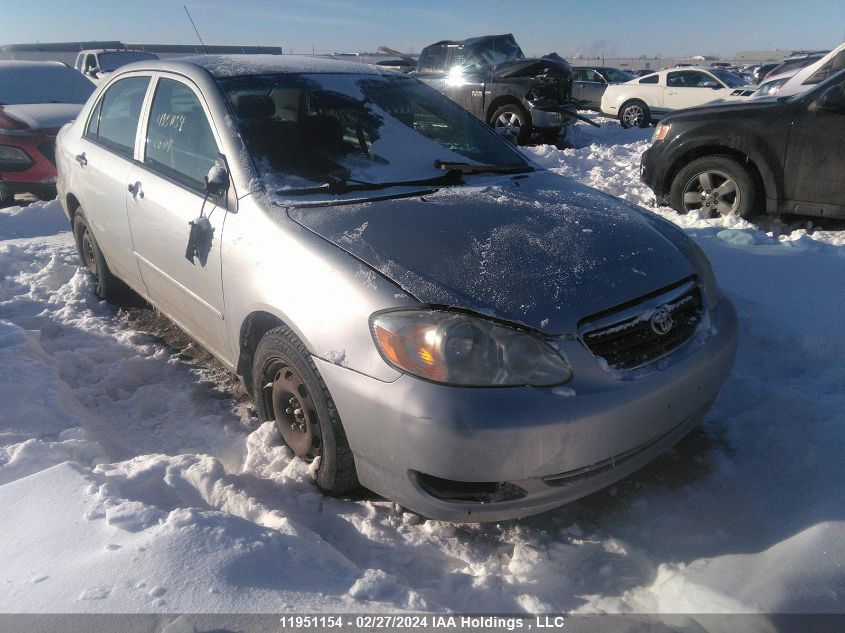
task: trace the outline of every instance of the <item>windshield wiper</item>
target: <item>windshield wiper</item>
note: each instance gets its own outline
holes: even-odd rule
[[[340,194],[358,191],[378,190],[393,187],[410,187],[434,185],[443,185],[462,184],[461,174],[460,170],[450,169],[443,175],[427,179],[378,183],[374,183],[338,178],[330,178],[324,183],[319,186],[277,190],[276,193],[280,195],[290,195],[294,196],[318,194]]]
[[[522,173],[534,171],[532,167],[528,165],[498,165],[480,164],[456,163],[449,163],[438,160],[434,160],[434,167],[437,169],[447,170],[450,172],[455,171],[461,173]]]

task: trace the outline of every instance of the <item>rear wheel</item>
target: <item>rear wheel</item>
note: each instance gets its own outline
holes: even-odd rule
[[[109,300],[115,300],[121,298],[126,288],[125,284],[112,274],[100,249],[82,209],[78,209],[74,215],[73,231],[80,263],[86,269],[96,282],[95,292],[100,299]]]
[[[643,102],[639,100],[634,100],[625,103],[619,111],[619,121],[623,128],[639,127],[642,128],[648,127],[650,123],[650,112],[648,106]]]
[[[274,421],[284,441],[297,456],[309,463],[320,460],[315,475],[317,485],[329,495],[343,495],[359,487],[354,459],[337,411],[326,387],[305,347],[289,328],[281,326],[267,332],[256,347],[253,363],[253,388],[258,416],[261,421]]]
[[[706,217],[736,215],[746,218],[752,216],[755,207],[756,189],[753,178],[747,169],[732,157],[719,155],[695,159],[678,172],[672,183],[670,194],[671,207],[682,213],[697,211]]]
[[[531,124],[529,115],[522,106],[514,103],[509,103],[497,109],[491,117],[490,124],[498,134],[505,136],[510,136],[515,138],[518,145],[523,145],[529,138],[531,131]]]

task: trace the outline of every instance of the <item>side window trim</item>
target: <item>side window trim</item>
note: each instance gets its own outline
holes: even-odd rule
[[[82,137],[88,141],[116,155],[128,160],[136,161],[138,152],[139,133],[147,117],[146,108],[147,108],[151,93],[150,89],[154,83],[154,76],[148,72],[138,72],[136,73],[129,73],[122,75],[115,81],[109,82],[103,89],[98,96],[95,106],[90,110],[83,129]],[[99,118],[101,114],[103,101],[106,94],[115,84],[122,80],[133,77],[148,77],[149,81],[139,116],[139,121],[136,131],[135,144],[131,155],[124,154],[103,143],[96,137],[92,137],[88,135],[88,129],[91,123],[92,117],[97,116],[98,119],[97,128],[99,134]]]
[[[152,104],[160,80],[167,79],[181,83],[194,93],[202,108],[216,144],[218,152],[222,154],[221,145],[221,138],[204,97],[194,83],[185,77],[180,75],[171,73],[157,72],[153,77],[142,110],[142,119],[138,127],[138,137],[136,141],[136,155],[135,160],[140,167],[186,190],[199,195],[205,195],[202,191],[183,182],[145,162],[146,154],[146,140],[150,122],[150,117],[152,110]]]

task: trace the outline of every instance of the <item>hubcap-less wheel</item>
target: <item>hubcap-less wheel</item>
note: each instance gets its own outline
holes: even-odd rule
[[[85,225],[80,238],[82,259],[85,266],[95,278],[98,276],[97,264],[97,260],[93,244],[93,240],[87,225]]]
[[[309,462],[321,454],[322,442],[320,426],[313,400],[301,377],[292,367],[278,360],[269,367],[265,373],[269,380],[264,389],[268,405],[267,409],[273,411],[275,422],[286,443],[296,455]]]
[[[523,124],[518,114],[514,112],[502,112],[495,120],[495,129],[497,133],[508,136],[514,136],[518,138],[520,135]]]
[[[641,127],[645,117],[645,113],[642,107],[637,104],[632,104],[626,107],[622,115],[622,118],[627,127]]]
[[[693,177],[686,183],[683,192],[683,206],[685,211],[700,211],[708,218],[714,213],[725,215],[736,214],[742,202],[741,193],[736,182],[730,175],[724,172],[715,170],[708,170]]]

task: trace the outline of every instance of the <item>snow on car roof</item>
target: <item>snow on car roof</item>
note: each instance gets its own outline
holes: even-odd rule
[[[204,68],[215,78],[263,74],[275,72],[286,73],[341,73],[374,74],[401,74],[396,72],[366,64],[325,58],[289,55],[255,54],[257,55],[236,55],[198,56],[178,59],[179,62],[188,63]]]
[[[58,66],[67,67],[67,65],[61,62],[55,61],[40,61],[18,60],[0,60],[0,69],[9,68],[13,68],[17,70],[20,70],[28,68],[42,68],[46,66]]]

